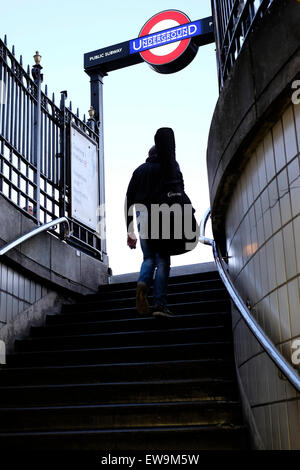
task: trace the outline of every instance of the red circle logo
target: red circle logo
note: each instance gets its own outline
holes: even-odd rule
[[[170,63],[177,59],[186,51],[190,44],[192,38],[187,38],[175,42],[171,42],[165,45],[160,46],[140,52],[141,57],[147,62],[152,65],[162,65]],[[191,22],[187,15],[177,10],[167,10],[153,16],[143,27],[140,32],[139,37],[147,36],[160,31],[168,30]]]

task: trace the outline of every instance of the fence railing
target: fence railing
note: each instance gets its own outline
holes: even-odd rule
[[[45,91],[40,93],[40,101],[38,97],[38,87],[35,81],[30,77],[30,67],[25,71],[22,64],[22,56],[18,62],[13,49],[8,50],[6,37],[4,41],[0,40],[0,195],[6,198],[39,224],[44,224],[58,217],[68,217],[71,229],[71,235],[67,242],[101,259],[101,242],[99,233],[93,230],[71,217],[70,158],[69,136],[71,131],[71,125],[75,124],[81,131],[94,141],[99,149],[99,135],[95,132],[93,119],[80,120],[78,109],[76,114],[72,112],[72,105],[66,107],[66,92],[62,92],[59,105],[55,104],[55,97],[49,98],[46,85]],[[60,237],[60,231],[57,227],[55,234]],[[39,119],[40,134],[36,123]],[[35,148],[39,141],[39,149]]]
[[[219,83],[221,89],[229,76],[232,68],[250,31],[254,28],[256,22],[261,18],[263,18],[266,12],[273,2],[273,0],[212,0],[213,11],[213,15],[215,23],[217,50],[217,55]]]

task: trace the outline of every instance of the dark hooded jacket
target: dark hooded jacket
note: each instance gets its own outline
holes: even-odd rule
[[[152,204],[160,203],[162,195],[166,187],[170,190],[175,191],[184,191],[184,183],[181,171],[175,157],[175,142],[173,130],[169,128],[160,128],[155,135],[155,145],[150,150],[147,160],[135,170],[130,181],[126,194],[125,215],[128,229],[133,220],[132,210],[129,216],[129,209],[136,204],[142,204],[148,207]]]

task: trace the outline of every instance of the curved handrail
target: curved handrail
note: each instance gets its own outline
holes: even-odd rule
[[[213,253],[216,264],[221,278],[231,298],[251,331],[271,359],[297,391],[300,392],[300,377],[295,370],[281,354],[251,314],[248,308],[234,286],[226,270],[223,260],[216,243],[213,239],[205,237],[205,228],[211,212],[209,208],[204,215],[200,225],[200,232],[199,241],[204,244],[212,246]]]
[[[46,231],[49,229],[62,223],[66,223],[68,228],[66,233],[63,238],[68,238],[70,235],[70,227],[68,219],[65,217],[60,217],[49,222],[36,228],[24,235],[23,235],[14,241],[6,245],[1,249],[0,250],[0,256],[1,256],[22,243],[44,231]]]

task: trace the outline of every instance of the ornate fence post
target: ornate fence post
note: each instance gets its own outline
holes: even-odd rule
[[[61,92],[60,108],[61,114],[61,120],[60,143],[60,175],[59,188],[60,186],[59,195],[60,203],[59,205],[60,217],[66,216],[66,182],[67,160],[67,148],[66,125],[66,107],[67,91],[65,90]],[[61,227],[60,235],[63,236],[62,229]]]

